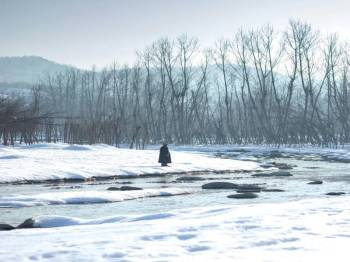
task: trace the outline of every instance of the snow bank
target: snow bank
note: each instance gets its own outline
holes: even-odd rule
[[[148,189],[132,191],[75,191],[61,192],[45,193],[33,195],[22,195],[0,196],[0,208],[8,207],[12,208],[17,207],[26,207],[35,206],[52,205],[75,204],[84,204],[101,203],[118,202],[140,198],[162,196],[170,196],[194,193],[197,190],[182,188],[166,188],[162,189]]]
[[[260,168],[256,163],[210,157],[205,155],[174,151],[170,148],[172,155],[173,164],[168,167],[162,167],[157,163],[158,159],[158,150],[141,150],[119,149],[111,146],[103,145],[95,145],[91,146],[58,144],[39,144],[30,146],[0,147],[0,183],[10,182],[73,179],[85,179],[93,177],[130,176],[179,172],[226,170],[237,171],[243,170],[250,171]]]
[[[46,260],[57,261],[102,261],[106,260],[127,261],[183,261],[187,259],[194,261],[210,261],[214,260],[233,261],[331,261],[348,261],[348,244],[350,240],[350,206],[346,204],[350,201],[349,195],[340,197],[327,197],[282,203],[265,203],[245,205],[216,206],[204,208],[194,208],[163,213],[134,216],[118,216],[106,218],[87,220],[76,218],[50,216],[34,218],[36,225],[56,228],[47,228],[20,230],[5,232],[0,232],[1,239],[0,246],[0,261]]]
[[[34,218],[34,227],[45,228],[59,227],[72,226],[93,225],[97,225],[113,223],[122,222],[129,222],[142,221],[159,219],[163,219],[175,216],[175,214],[169,213],[157,213],[159,214],[154,214],[138,216],[117,216],[98,219],[85,219],[77,218],[62,216],[39,216]]]
[[[0,147],[0,183],[14,182],[69,179],[87,179],[93,177],[106,177],[131,176],[200,171],[252,171],[261,168],[258,164],[250,161],[239,161],[243,160],[256,160],[255,156],[262,156],[272,151],[288,154],[307,154],[327,160],[350,162],[350,147],[339,149],[330,149],[313,147],[291,148],[281,148],[265,146],[243,146],[235,145],[213,146],[170,146],[173,163],[170,167],[162,167],[157,163],[158,157],[158,150],[140,150],[120,149],[102,144],[93,146],[83,145],[51,144],[37,144],[29,146]],[[223,152],[228,156],[237,160],[212,157],[214,152]]]

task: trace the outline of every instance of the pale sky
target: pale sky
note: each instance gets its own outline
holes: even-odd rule
[[[121,63],[132,63],[135,59],[135,51],[140,50],[159,38],[164,36],[175,37],[184,33],[198,38],[202,47],[212,46],[215,41],[221,37],[232,38],[239,28],[255,28],[269,23],[277,29],[284,29],[290,18],[299,19],[310,23],[324,34],[336,32],[342,37],[350,40],[350,1],[342,0],[21,0],[0,0],[0,56],[12,56],[37,55],[61,63],[73,65],[82,68],[90,68],[93,64],[100,68],[110,64],[115,60]]]

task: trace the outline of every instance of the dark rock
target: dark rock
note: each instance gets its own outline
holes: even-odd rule
[[[60,185],[58,184],[45,184],[41,186],[45,187],[56,187]]]
[[[50,187],[50,189],[56,189],[54,190],[58,189],[56,190],[61,189],[67,189],[65,188],[72,189],[78,189],[83,187],[79,185],[74,185],[76,186],[58,186]]]
[[[35,221],[31,218],[28,219],[24,221],[24,222],[17,226],[18,229],[29,228],[34,228],[34,225]]]
[[[253,193],[247,192],[249,193],[242,193],[234,194],[227,196],[228,198],[241,199],[249,199],[256,198],[259,196]]]
[[[239,193],[258,193],[262,191],[260,190],[264,189],[256,185],[252,184],[243,184],[239,185],[236,186],[238,186],[236,192]]]
[[[228,152],[233,152],[244,153],[251,152],[247,149],[239,148],[235,149],[229,149],[225,151]]]
[[[337,196],[347,194],[344,192],[330,192],[325,195],[333,196]]]
[[[176,181],[181,182],[196,181],[201,181],[205,180],[205,178],[196,176],[182,176],[184,177],[180,177],[176,179]]]
[[[202,185],[202,189],[237,189],[239,186],[236,184],[228,182],[212,182]]]
[[[321,167],[314,166],[311,166],[307,167],[304,168],[308,169],[319,169]]]
[[[238,193],[260,193],[261,191],[261,189],[239,189],[235,191]]]
[[[63,179],[62,180],[62,181],[67,182],[81,182],[94,180],[91,178],[65,178]]]
[[[285,192],[285,190],[279,189],[263,189],[260,191],[265,192]]]
[[[288,177],[293,176],[290,172],[282,171],[276,171],[278,172],[273,172],[272,174],[273,176],[284,177]]]
[[[16,228],[8,224],[0,224],[0,231],[7,231],[15,229]]]
[[[284,171],[275,171],[277,172],[267,173],[258,173],[251,175],[254,177],[288,177],[293,176],[290,172]]]
[[[63,188],[59,186],[55,187],[50,187],[50,189],[54,190]]]
[[[230,180],[233,178],[225,177],[220,177],[222,178],[214,177],[208,177],[210,178],[206,178],[206,180],[219,180],[217,179],[224,180]],[[240,177],[235,177],[235,179],[240,179]]]
[[[118,187],[108,187],[107,190],[114,191],[120,191],[120,188]]]
[[[262,188],[255,184],[238,184],[237,187],[237,189],[242,190],[261,190]]]
[[[78,189],[83,188],[83,187],[79,185],[74,185],[76,186],[71,186],[68,188],[73,189]]]
[[[232,173],[232,171],[228,170],[212,170],[214,171],[210,171],[215,174],[219,174]]]
[[[281,170],[288,170],[293,169],[292,165],[291,165],[284,163],[275,163],[274,166]]]
[[[264,168],[269,168],[274,167],[274,164],[272,163],[261,163],[260,166]]]
[[[119,184],[132,184],[132,182],[130,181],[125,181],[121,182],[116,182]]]
[[[107,188],[107,190],[114,191],[124,191],[139,190],[143,190],[143,188],[130,186],[123,186],[119,187],[111,187]]]
[[[170,182],[163,180],[165,181],[150,181],[145,183],[149,183],[154,184],[152,183],[159,184],[165,184]]]
[[[130,186],[121,186],[120,189],[121,191],[136,190],[143,190],[143,188]]]
[[[282,158],[283,156],[284,155],[280,152],[276,150],[274,150],[268,153],[267,154],[268,157],[273,158]]]
[[[311,185],[316,185],[323,184],[323,181],[315,180],[317,181],[313,181],[307,183]]]
[[[345,163],[350,163],[350,159],[337,159],[336,162]]]
[[[272,175],[272,173],[255,173],[257,174],[252,174],[252,177],[271,177]]]
[[[346,159],[345,157],[345,159],[329,156],[322,156],[322,160],[327,161],[329,161],[341,163],[350,163],[350,159]]]

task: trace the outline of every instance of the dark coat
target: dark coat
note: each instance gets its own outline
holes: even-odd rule
[[[169,150],[167,146],[168,145],[163,145],[160,149],[159,158],[158,162],[161,163],[171,163],[171,158]]]

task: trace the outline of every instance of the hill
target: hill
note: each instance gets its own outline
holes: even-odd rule
[[[32,83],[38,80],[42,76],[48,73],[51,74],[64,71],[72,67],[67,65],[63,65],[43,58],[38,56],[25,56],[21,57],[0,57],[0,83]]]

